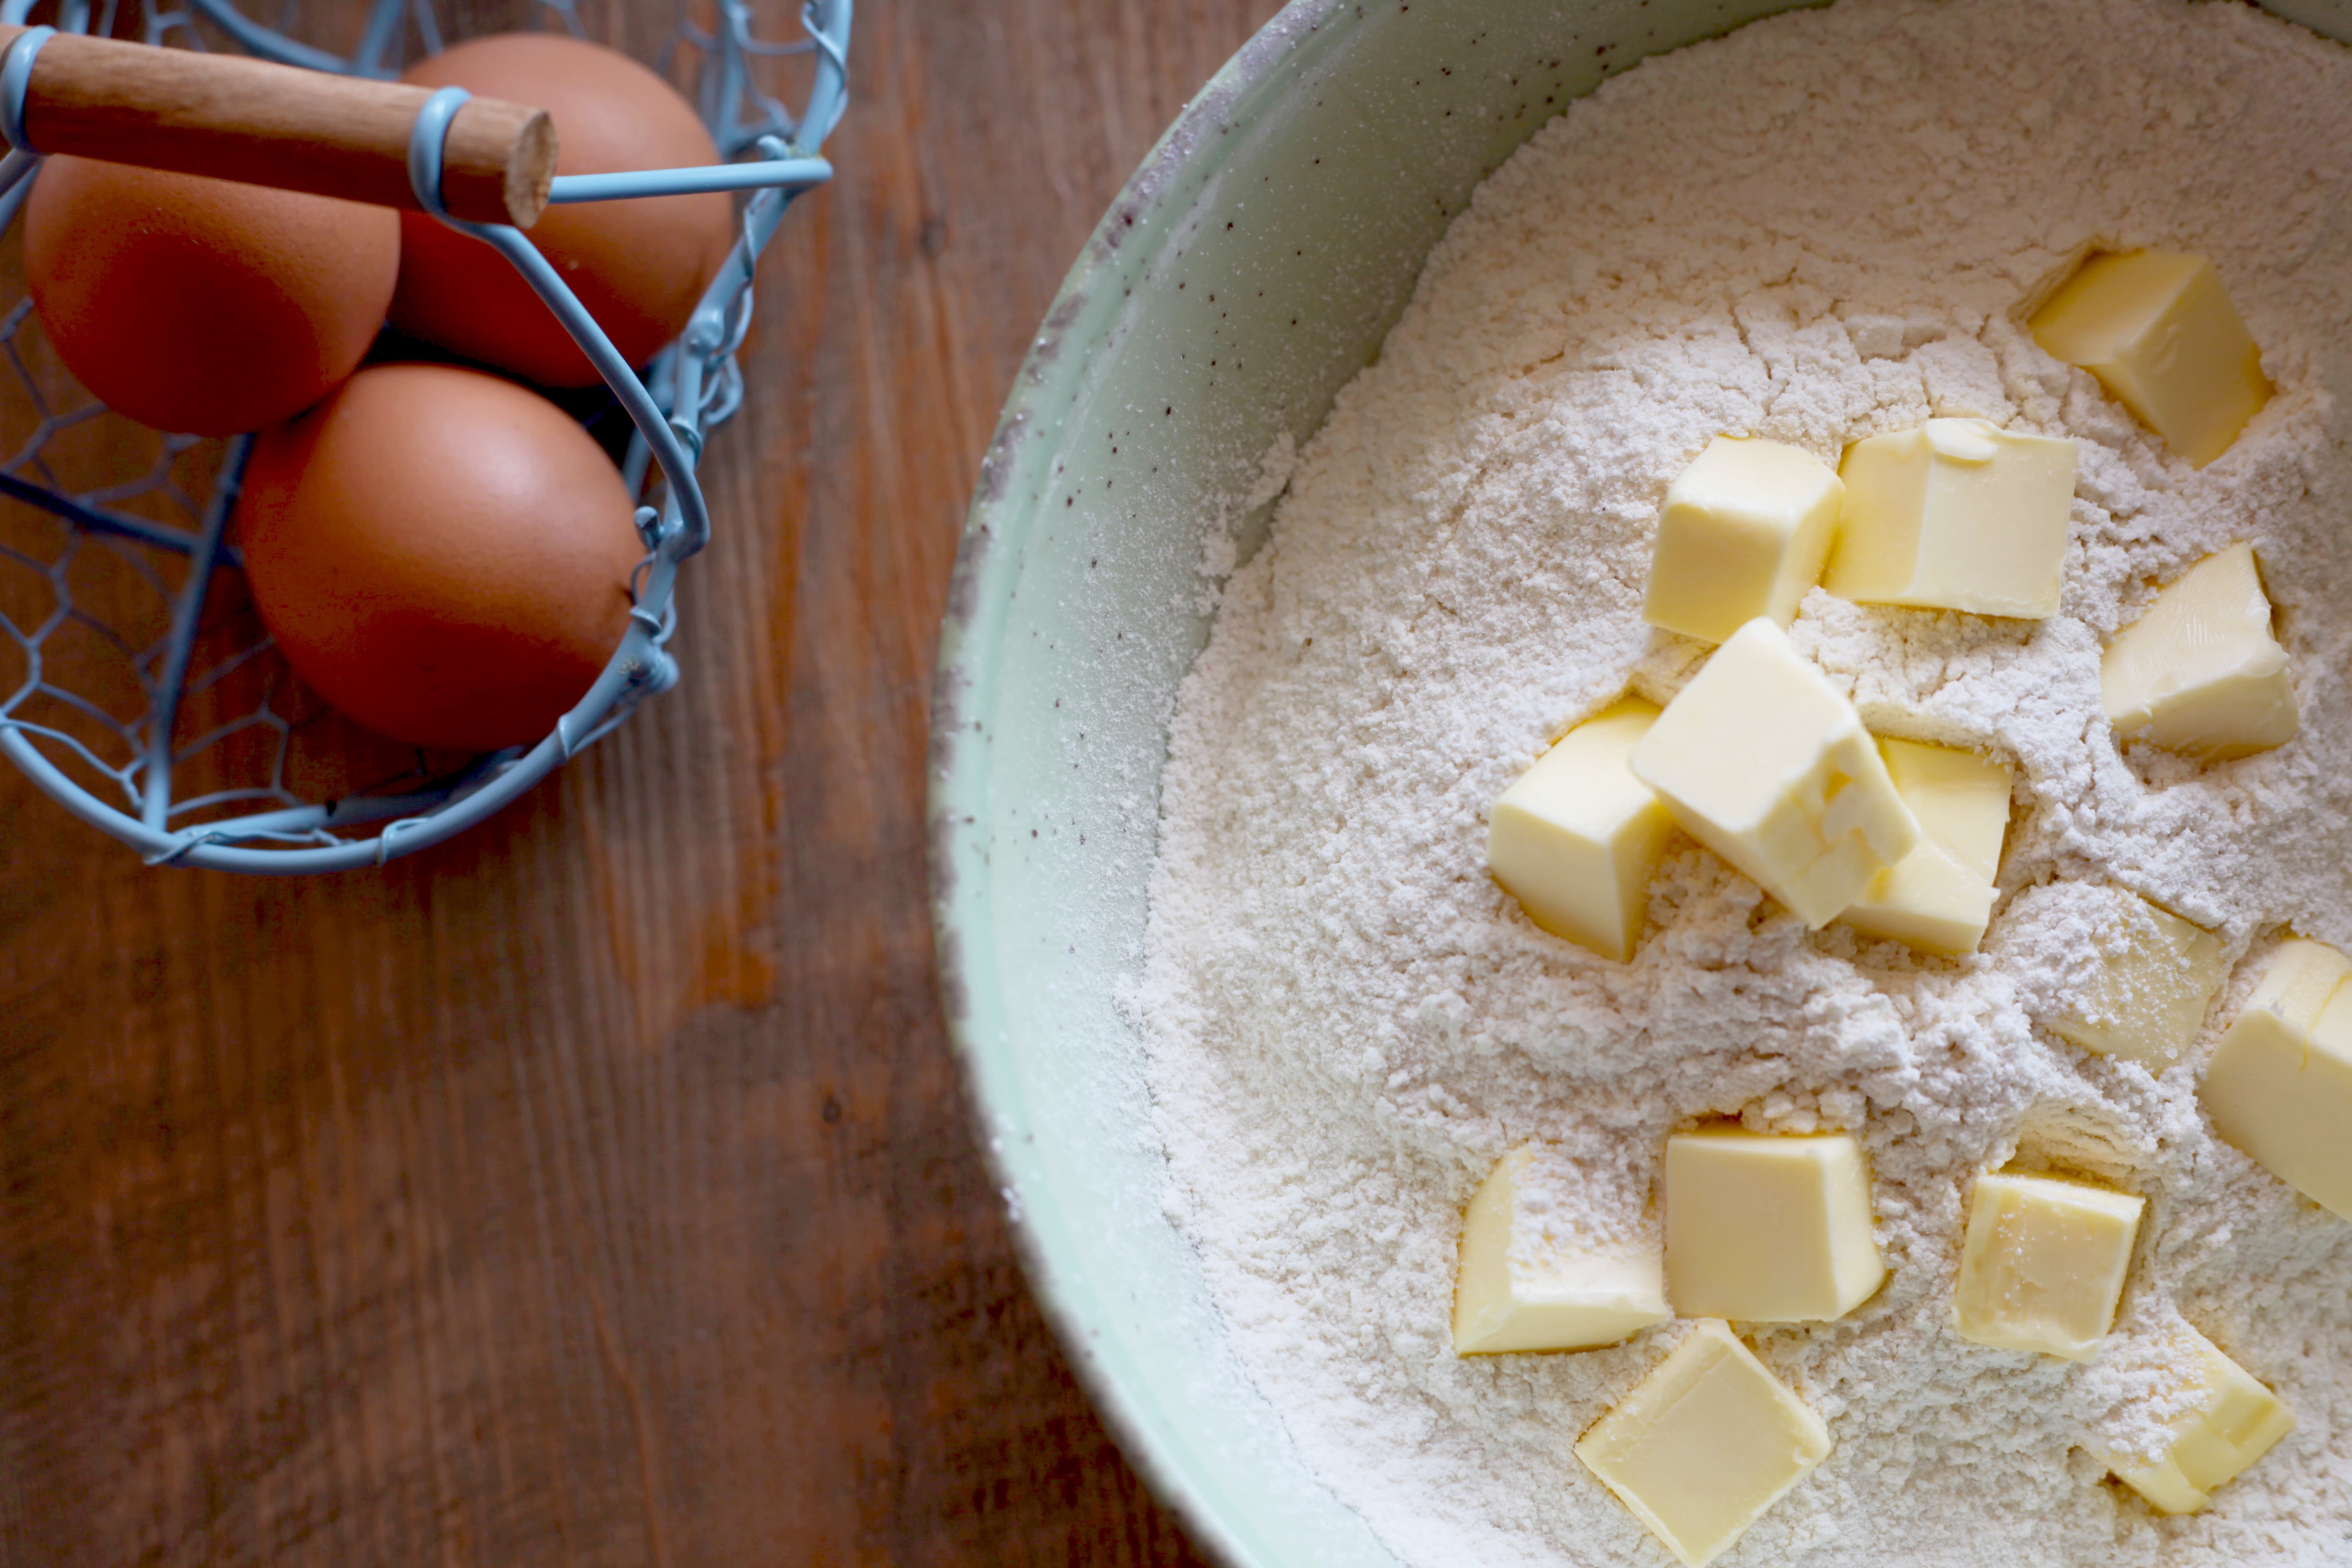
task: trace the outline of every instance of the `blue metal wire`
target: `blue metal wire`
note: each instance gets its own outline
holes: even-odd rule
[[[237,437],[231,444],[226,471],[208,506],[173,615],[173,621],[147,726],[147,744],[141,794],[142,821],[151,830],[165,828],[173,810],[170,790],[173,757],[171,743],[199,621],[212,578],[222,553],[226,531],[253,440],[249,435]]]
[[[229,36],[242,49],[257,57],[284,64],[339,73],[352,73],[355,65],[343,58],[289,38],[245,16],[230,0],[189,0],[197,14]]]
[[[828,182],[833,174],[831,164],[820,158],[773,157],[749,163],[717,165],[694,170],[624,173],[555,177],[551,183],[549,204],[562,205],[689,193],[727,192],[779,187],[803,190]]]
[[[30,174],[38,156],[25,131],[24,111],[26,89],[37,54],[58,29],[48,26],[35,26],[20,34],[0,66],[0,136],[8,142],[8,183],[12,188]]]
[[[488,754],[436,781],[310,804],[292,795],[285,775],[293,721],[275,708],[274,684],[257,706],[181,743],[173,735],[187,701],[269,658],[266,638],[199,668],[196,650],[212,579],[238,560],[224,537],[249,438],[230,442],[208,500],[199,508],[172,477],[194,438],[161,436],[150,471],[105,488],[69,491],[50,470],[43,449],[51,437],[105,413],[91,404],[56,413],[16,342],[30,316],[26,300],[0,319],[0,349],[41,421],[30,443],[0,468],[0,493],[50,514],[65,542],[47,562],[0,542],[0,568],[42,583],[52,607],[26,627],[0,610],[0,651],[14,647],[26,670],[15,691],[0,691],[0,752],[79,818],[133,846],[150,862],[270,874],[322,871],[379,863],[442,840],[499,810],[679,679],[667,647],[678,624],[673,591],[680,564],[707,543],[711,525],[695,472],[705,438],[740,404],[742,379],[734,357],[750,326],[753,268],[792,198],[832,175],[817,152],[845,107],[851,0],[805,0],[798,40],[757,38],[747,0],[718,0],[713,28],[680,27],[679,38],[700,54],[697,102],[724,157],[737,161],[708,168],[557,178],[551,201],[583,202],[706,191],[744,192],[738,240],[682,335],[639,376],[520,230],[452,221],[439,207],[440,146],[463,89],[436,93],[412,132],[411,180],[428,212],[497,247],[523,275],[597,367],[635,427],[621,469],[635,493],[660,468],[657,502],[638,511],[647,553],[635,575],[629,630],[591,689],[537,745]],[[442,44],[430,0],[374,0],[359,46],[348,59],[298,42],[242,15],[231,0],[187,0],[184,11],[142,0],[147,38],[205,47],[196,17],[251,53],[286,64],[376,77],[396,75],[406,40],[430,54]],[[169,624],[158,644],[142,650],[72,603],[82,543],[117,557]],[[145,695],[145,710],[129,716],[56,682],[46,649],[70,626],[116,650]],[[20,106],[35,41],[20,40],[0,65],[0,122],[12,149],[0,163],[0,228],[11,221],[37,174],[39,156],[24,142]],[[268,776],[173,798],[177,765],[258,730],[272,737]],[[755,83],[751,61],[805,54],[814,79],[798,116]],[[171,524],[121,509],[144,496],[171,500],[189,525]],[[544,12],[577,37],[583,33],[572,0],[540,0]],[[64,31],[92,26],[87,0],[68,0],[57,20]],[[90,728],[89,737],[33,716],[37,700]],[[22,24],[32,0],[0,0],[0,20]],[[120,806],[90,792],[75,769],[119,794]],[[147,555],[178,564],[176,589]]]
[[[450,121],[471,95],[465,88],[448,87],[435,91],[419,111],[412,132],[408,158],[412,187],[424,208],[445,225],[491,245],[509,259],[562,324],[616,396],[663,468],[675,522],[694,540],[689,554],[708,539],[709,517],[693,471],[699,454],[699,434],[667,416],[634,370],[544,257],[512,226],[473,224],[452,218],[442,203],[441,160]],[[652,187],[636,194],[667,195],[687,187],[677,182],[663,182],[657,174]]]

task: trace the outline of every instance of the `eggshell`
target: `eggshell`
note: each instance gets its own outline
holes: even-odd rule
[[[97,397],[129,416],[162,429],[219,437],[285,420],[316,402],[357,366],[384,319],[399,268],[399,220],[392,210],[331,198],[55,155],[41,169],[22,214],[26,281],[44,331],[66,367]]]
[[[560,35],[516,33],[473,39],[409,68],[402,79],[428,87],[455,86],[547,110],[558,132],[560,175],[611,173],[714,163],[719,152],[691,106],[652,70],[616,51]],[[711,194],[551,206],[528,233],[631,364],[641,364],[683,331],[701,294],[724,261],[737,232],[731,196]],[[598,378],[589,361],[509,262],[490,247],[422,215],[404,215],[402,271],[392,310],[394,323],[417,336],[546,385],[584,385]]]
[[[367,367],[307,416],[261,434],[254,445],[235,520],[255,601],[287,659],[329,702],[373,730],[418,745],[482,751],[538,742],[585,694],[627,629],[629,577],[645,552],[633,523],[634,504],[611,460],[574,422],[537,394],[486,373],[443,365],[395,363]]]

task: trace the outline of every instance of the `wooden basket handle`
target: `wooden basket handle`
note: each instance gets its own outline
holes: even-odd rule
[[[36,150],[419,210],[406,165],[412,125],[433,89],[280,65],[242,56],[157,47],[61,32],[42,43],[29,75],[22,120],[27,142]],[[450,216],[467,221],[530,226],[545,205],[558,155],[555,129],[543,110],[476,97],[461,106],[450,122],[444,151],[442,196]],[[0,25],[0,58],[27,29]]]

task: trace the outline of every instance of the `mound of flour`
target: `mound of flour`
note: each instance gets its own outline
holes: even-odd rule
[[[1663,1552],[1570,1455],[1573,1438],[1659,1361],[1678,1328],[1597,1352],[1456,1359],[1447,1331],[1459,1218],[1476,1183],[1515,1144],[1545,1144],[1561,1201],[1609,1231],[1655,1225],[1646,1199],[1670,1130],[1712,1113],[1769,1130],[1852,1129],[1868,1150],[1889,1285],[1845,1321],[1750,1331],[1758,1353],[1830,1423],[1835,1453],[1748,1533],[1730,1561],[1759,1564],[2320,1563],[2352,1558],[2352,1233],[2212,1137],[2194,1092],[2212,1031],[2163,1076],[2084,1054],[2037,1026],[2082,978],[2103,885],[2129,887],[2219,931],[2236,966],[2212,1016],[2226,1019],[2284,928],[2352,947],[2352,479],[2342,384],[2352,364],[2352,54],[2244,5],[2156,0],[1844,0],[1642,64],[1573,107],[1486,183],[1433,254],[1407,315],[1299,458],[1267,545],[1227,582],[1213,637],[1182,690],[1167,772],[1145,973],[1135,990],[1176,1215],[1196,1242],[1240,1352],[1312,1466],[1412,1563],[1663,1564]],[[1834,462],[1847,443],[1938,415],[1979,416],[2081,446],[2063,615],[2042,625],[1851,605],[1813,591],[1791,635],[1882,733],[1988,749],[2020,778],[1994,925],[1980,956],[1945,962],[1798,922],[1696,847],[1669,857],[1637,958],[1617,965],[1538,931],[1485,873],[1486,809],[1552,738],[1628,688],[1664,701],[1704,654],[1639,618],[1653,525],[1667,481],[1718,432],[1771,437]],[[2217,261],[2279,392],[2230,453],[2200,473],[2174,459],[2084,375],[2038,352],[2015,313],[2087,246],[2189,248]],[[2304,733],[2282,751],[2208,769],[2114,743],[2098,704],[2101,641],[2197,558],[2245,538],[2259,549],[2303,701]],[[1948,1320],[1967,1183],[2010,1159],[2098,1171],[2150,1199],[2116,1335],[2084,1366],[1961,1342]],[[2160,1349],[2185,1321],[2282,1392],[2301,1425],[2200,1516],[2165,1521],[2103,1479],[2097,1450],[2146,1447],[2180,1399]]]

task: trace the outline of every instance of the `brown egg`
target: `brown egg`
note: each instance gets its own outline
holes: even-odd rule
[[[45,332],[68,370],[97,397],[132,418],[163,429],[215,436],[250,430],[290,417],[314,403],[354,370],[384,320],[399,266],[399,220],[390,209],[222,181],[56,155],[41,170],[23,212],[26,279]]]
[[[472,39],[408,68],[403,80],[430,87],[450,86],[546,109],[558,131],[559,174],[600,174],[712,163],[719,154],[691,106],[649,68],[611,49],[562,36],[518,33]],[[528,233],[631,364],[641,364],[680,333],[736,237],[733,198],[713,193],[550,207]],[[507,260],[485,243],[457,233],[424,215],[403,216],[404,259],[391,318],[402,330],[546,385],[584,385],[598,378],[585,356]]]
[[[614,465],[578,425],[537,394],[485,373],[449,366],[396,363],[364,368],[317,410],[256,440],[235,520],[256,605],[288,660],[330,703],[376,731],[420,745],[479,751],[537,742],[586,692],[627,629],[629,576],[643,555],[630,499]]]

